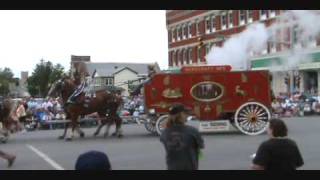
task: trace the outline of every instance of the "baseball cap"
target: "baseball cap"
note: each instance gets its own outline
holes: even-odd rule
[[[77,160],[75,167],[76,170],[111,170],[111,165],[108,157],[105,153],[97,151],[90,151],[80,155]]]
[[[179,114],[177,113],[184,112],[189,114],[191,113],[191,109],[184,106],[184,105],[180,103],[176,103],[172,105],[169,109],[169,114],[172,115]]]

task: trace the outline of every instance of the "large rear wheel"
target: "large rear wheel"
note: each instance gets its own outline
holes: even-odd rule
[[[157,134],[156,127],[156,122],[157,118],[156,116],[154,117],[148,117],[148,121],[147,119],[144,123],[144,125],[147,131],[155,135]]]
[[[235,124],[238,129],[243,133],[249,135],[258,135],[264,132],[265,132],[266,128],[268,127],[271,116],[270,112],[268,108],[262,104],[257,102],[249,102],[244,104],[239,107],[235,114]]]
[[[164,115],[160,116],[157,120],[156,125],[156,130],[158,135],[161,135],[164,129],[165,129],[165,125],[167,121],[168,117],[168,115]]]

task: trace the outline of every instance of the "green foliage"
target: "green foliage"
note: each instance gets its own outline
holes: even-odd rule
[[[45,97],[47,94],[52,83],[61,78],[64,72],[64,67],[59,64],[53,65],[52,62],[48,61],[41,60],[40,63],[36,64],[36,66],[31,76],[27,79],[28,85],[28,89],[29,93],[33,96]]]
[[[9,91],[9,84],[16,81],[13,77],[14,75],[11,70],[10,68],[6,68],[2,69],[0,67],[0,94],[1,96],[5,96],[8,95]]]

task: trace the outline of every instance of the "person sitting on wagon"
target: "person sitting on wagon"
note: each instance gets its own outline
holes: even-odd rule
[[[141,83],[131,92],[131,96],[136,96],[140,94],[141,94],[141,89],[144,85],[145,84],[151,81],[151,80],[157,72],[154,65],[148,65],[148,79],[145,81]]]

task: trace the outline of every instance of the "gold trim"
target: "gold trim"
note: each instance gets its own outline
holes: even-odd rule
[[[153,107],[159,107],[163,109],[167,109],[166,108],[171,106],[171,104],[163,101],[160,102],[155,104],[150,105]]]
[[[179,98],[183,96],[180,88],[178,88],[172,89],[169,88],[165,89],[162,93],[162,95],[166,98]]]
[[[241,90],[240,87],[240,85],[238,85],[235,87],[235,91],[238,96],[247,96],[247,92],[245,90]]]
[[[163,80],[163,84],[166,86],[170,85],[170,76],[166,76]]]
[[[221,104],[217,104],[219,105],[216,105],[216,114],[221,114],[223,111],[223,106]]]
[[[241,77],[242,83],[244,83],[248,82],[248,78],[246,74],[245,73],[241,73]]]
[[[224,94],[225,93],[224,86],[221,85],[221,84],[211,81],[202,81],[204,82],[200,82],[192,86],[192,88],[190,90],[190,95],[195,99],[202,102],[210,102],[215,101],[221,98]],[[194,88],[201,84],[209,84],[207,83],[212,84],[213,84],[217,86],[221,89],[221,94],[215,98],[209,99],[201,99],[197,97],[194,96],[192,92]]]

